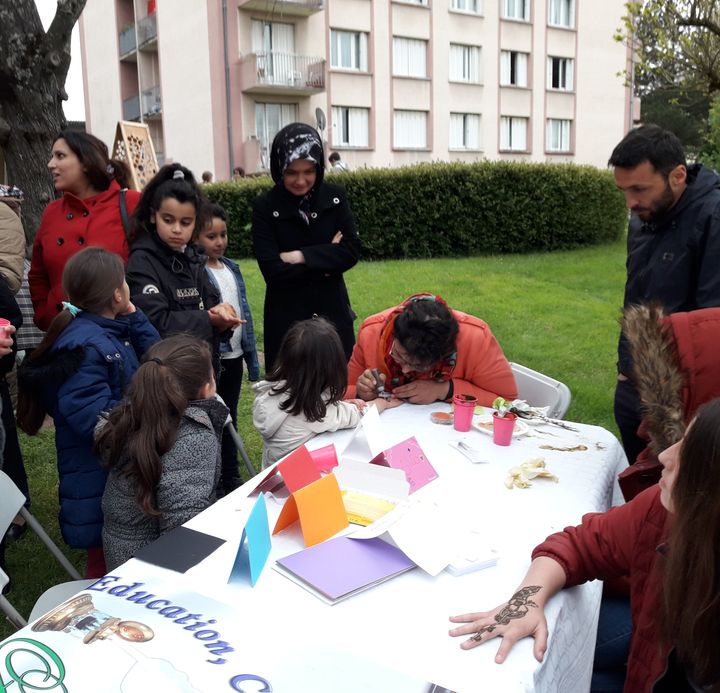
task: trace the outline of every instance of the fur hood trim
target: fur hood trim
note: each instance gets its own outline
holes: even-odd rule
[[[683,398],[684,379],[672,329],[664,314],[662,307],[658,305],[631,305],[625,309],[622,321],[622,329],[628,340],[634,364],[632,377],[640,397],[644,422],[650,439],[651,450],[656,455],[682,438],[685,428]]]

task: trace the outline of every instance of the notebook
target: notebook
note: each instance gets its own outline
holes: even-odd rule
[[[275,569],[330,605],[348,598],[414,568],[415,564],[398,549],[380,539],[358,540],[344,536],[334,538],[278,560]]]

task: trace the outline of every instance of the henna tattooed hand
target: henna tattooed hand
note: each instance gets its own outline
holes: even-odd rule
[[[467,624],[450,630],[450,636],[459,636],[475,633],[460,645],[464,649],[470,649],[485,641],[498,636],[502,636],[502,642],[495,659],[496,663],[502,663],[513,646],[518,640],[531,635],[535,638],[534,654],[538,661],[542,661],[547,643],[547,626],[543,607],[530,598],[541,590],[541,586],[531,585],[520,589],[503,605],[489,612],[470,613],[449,618],[453,622]],[[500,626],[508,627],[498,631]]]

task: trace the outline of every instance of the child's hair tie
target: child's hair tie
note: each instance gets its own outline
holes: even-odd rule
[[[83,310],[70,303],[71,302],[62,301],[62,308],[70,312],[73,317],[75,317]]]
[[[161,366],[165,365],[164,364],[162,360],[160,358],[156,357],[152,357],[147,360],[150,361],[151,361]]]
[[[176,179],[185,179],[185,176],[183,171],[179,169],[178,169],[174,171],[173,176],[173,180]]]

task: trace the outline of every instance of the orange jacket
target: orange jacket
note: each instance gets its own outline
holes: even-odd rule
[[[479,405],[488,406],[499,396],[512,400],[517,397],[517,387],[509,364],[500,346],[486,323],[478,318],[453,309],[452,313],[460,326],[456,344],[457,359],[452,378],[454,393],[471,394],[477,396]],[[348,367],[348,387],[345,398],[356,398],[356,383],[359,376],[367,369],[379,367],[378,356],[378,342],[381,331],[388,317],[395,308],[390,308],[380,313],[370,316],[361,324],[358,335]]]

